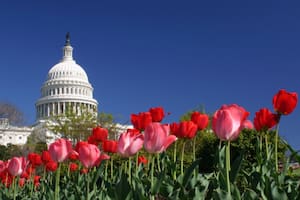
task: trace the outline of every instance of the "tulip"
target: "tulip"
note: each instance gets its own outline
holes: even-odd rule
[[[157,107],[153,108],[150,108],[149,111],[151,115],[152,119],[152,122],[161,122],[163,119],[165,115],[164,113],[164,109],[161,107]]]
[[[298,98],[297,93],[293,92],[287,92],[286,90],[282,89],[283,90],[279,90],[279,91],[273,98],[273,106],[275,111],[280,114],[287,115],[291,113],[295,108],[297,104]]]
[[[30,163],[33,167],[39,166],[43,163],[40,155],[35,153],[29,153],[27,157]]]
[[[77,151],[73,150],[72,150],[69,155],[68,158],[73,161],[78,160],[78,156],[79,156]]]
[[[195,123],[196,125],[197,123],[198,129],[199,130],[204,130],[208,125],[209,119],[208,115],[199,113],[199,112],[196,111],[192,113],[191,116],[191,121]]]
[[[47,162],[45,166],[47,171],[51,171],[52,172],[56,171],[58,166],[57,162],[53,161],[49,161],[48,164]]]
[[[133,124],[134,128],[141,130],[144,130],[146,126],[152,122],[152,117],[150,112],[142,112],[137,115],[135,114],[131,114],[131,123]]]
[[[107,140],[108,136],[108,130],[104,128],[102,128],[98,126],[99,127],[93,128],[92,132],[92,136],[94,140],[96,140],[99,144],[99,142],[103,142],[103,141]]]
[[[261,108],[258,112],[255,113],[254,122],[254,126],[257,131],[267,130],[270,129],[275,126],[278,122],[278,115],[272,113],[269,109],[265,108]]]
[[[231,141],[236,139],[239,135],[241,130],[243,129],[243,125],[245,121],[249,114],[244,108],[237,105],[235,104],[231,104],[233,105],[224,105],[218,110],[217,110],[213,116],[212,121],[212,128],[217,137],[221,140],[226,141],[226,159],[225,163],[226,169],[226,175],[227,191],[230,195],[231,192],[230,185],[229,171],[230,173],[230,143]]]
[[[121,134],[118,141],[118,148],[117,146],[118,152],[119,154],[124,157],[130,157],[136,154],[143,146],[144,139],[144,135],[140,133],[138,134],[134,131],[129,131]]]
[[[117,141],[111,140],[107,140],[102,143],[102,148],[104,152],[115,153],[116,153],[118,149],[118,145]]]
[[[184,121],[179,123],[179,126],[175,134],[178,138],[187,138],[191,139],[194,138],[197,132],[198,127],[197,126],[194,122],[190,121]]]
[[[147,158],[144,156],[139,156],[138,159],[138,165],[142,164],[146,165],[148,162]]]
[[[144,132],[144,148],[150,153],[159,153],[167,149],[172,143],[176,141],[177,137],[174,135],[169,135],[170,133],[170,129],[169,125],[163,124],[161,124],[157,122],[154,122],[149,124],[146,128]]]
[[[241,130],[242,130],[244,121],[245,121],[249,114],[245,109],[235,104],[231,104],[233,105],[224,105],[218,110],[217,110],[213,116],[212,121],[212,128],[217,137],[221,140],[226,141],[231,141],[236,139],[239,135]]]
[[[25,170],[27,165],[27,161],[26,161],[25,157],[13,157],[9,162],[7,167],[8,171],[10,174],[10,175],[14,176],[21,175]]]
[[[80,146],[78,150],[79,158],[79,159],[85,168],[90,168],[96,166],[100,163],[100,155],[101,153],[99,149],[96,145],[86,143],[86,144]]]
[[[70,141],[65,139],[59,139],[54,142],[55,143],[50,144],[49,148],[48,150],[51,156],[52,160],[56,161],[57,162],[62,162],[67,159],[69,154],[72,150],[72,145]]]
[[[69,166],[71,172],[77,171],[78,169],[78,165],[75,163],[70,163]]]
[[[241,127],[242,125],[242,129],[253,129],[254,127],[253,123],[249,120],[245,120],[242,124]]]
[[[41,158],[44,164],[45,164],[50,161],[52,160],[51,157],[50,153],[48,153],[50,152],[46,150],[42,152]]]

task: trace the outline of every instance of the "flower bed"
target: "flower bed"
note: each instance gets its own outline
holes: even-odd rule
[[[280,139],[278,127],[281,117],[289,114],[295,109],[298,99],[296,93],[291,93],[281,89],[273,98],[274,113],[266,108],[260,109],[255,115],[253,123],[247,119],[249,113],[242,107],[236,104],[224,105],[214,113],[211,119],[208,115],[197,112],[192,112],[187,120],[170,124],[163,124],[164,112],[162,107],[152,108],[147,112],[131,115],[131,121],[134,127],[121,134],[118,141],[108,140],[108,130],[101,127],[96,127],[86,141],[80,141],[73,145],[68,139],[60,139],[49,145],[48,149],[39,154],[30,152],[27,157],[14,157],[9,160],[0,162],[0,174],[1,182],[0,199],[160,199],[300,199],[299,177],[292,174],[289,167],[289,158],[278,161],[278,143],[282,144],[292,152],[291,156],[299,162],[300,157],[289,145]],[[219,139],[219,144],[215,151],[215,168],[209,172],[201,172],[200,167],[205,161],[198,157],[196,151],[198,138],[205,134],[213,134]],[[231,149],[244,129],[253,129],[258,136],[254,138],[253,145],[255,154],[250,156],[251,164],[245,167],[244,163],[247,158],[243,153],[233,158]],[[275,127],[274,139],[270,140],[270,134]],[[191,148],[185,149],[189,143]],[[211,121],[211,128],[209,128],[209,121]]]

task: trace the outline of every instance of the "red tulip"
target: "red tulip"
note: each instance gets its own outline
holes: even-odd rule
[[[49,148],[48,150],[51,156],[52,160],[56,161],[57,162],[62,162],[67,159],[69,154],[72,150],[72,145],[70,141],[65,139],[59,139],[54,142],[55,143],[50,144]]]
[[[192,113],[191,116],[191,121],[192,121],[198,126],[198,130],[204,130],[208,125],[209,119],[208,115],[199,113],[199,112],[196,111]]]
[[[179,138],[187,138],[191,139],[192,138],[196,135],[198,127],[197,126],[194,122],[190,121],[183,121],[179,123],[179,127],[176,133],[174,134]]]
[[[57,162],[53,161],[49,161],[45,166],[46,166],[46,170],[49,171],[53,172],[56,171],[56,170],[58,166]]]
[[[78,169],[78,165],[75,163],[70,163],[69,166],[71,172],[77,171]]]
[[[4,171],[5,169],[6,171],[7,165],[8,163],[4,161],[0,160],[0,173]]]
[[[231,141],[236,139],[239,135],[241,130],[242,130],[244,121],[245,121],[249,114],[245,109],[235,104],[231,104],[233,105],[223,105],[220,109],[216,111],[212,119],[212,128],[217,137],[221,140],[226,141]]]
[[[118,152],[121,156],[125,157],[129,157],[134,155],[142,148],[144,140],[144,135],[142,134],[136,134],[136,132],[128,131],[130,132],[125,132],[121,134],[118,143]]]
[[[147,158],[144,156],[139,156],[138,159],[138,165],[142,164],[146,165],[148,162]]]
[[[153,122],[147,126],[144,132],[144,148],[150,153],[159,153],[167,149],[169,145],[170,145],[177,140],[175,139],[177,139],[175,135],[169,135],[170,133],[170,129],[169,125],[163,124],[161,124],[157,122]]]
[[[104,152],[115,153],[116,153],[118,148],[118,144],[117,141],[111,140],[107,140],[102,143],[102,148]]]
[[[45,164],[50,161],[51,161],[51,156],[49,152],[49,151],[46,150],[42,152],[41,158],[44,164]]]
[[[78,160],[78,156],[79,156],[77,151],[73,150],[72,150],[69,155],[68,158],[73,161]]]
[[[9,162],[7,168],[10,175],[14,176],[21,175],[25,170],[27,165],[27,161],[26,161],[25,157],[13,157]]]
[[[298,98],[297,93],[293,92],[287,92],[286,90],[282,89],[273,97],[273,106],[275,111],[280,114],[287,115],[291,113],[295,108],[297,104]]]
[[[40,155],[35,153],[29,153],[27,157],[30,163],[30,165],[31,163],[33,167],[39,166],[43,163]]]
[[[92,135],[93,139],[97,141],[98,143],[107,140],[108,136],[108,130],[104,128],[98,127],[94,128],[93,127]]]
[[[96,145],[86,143],[85,145],[81,145],[78,150],[79,155],[79,159],[83,165],[84,167],[89,168],[99,165],[101,160],[100,159],[100,153],[101,153],[99,149]]]
[[[257,112],[255,113],[254,122],[254,126],[257,131],[267,130],[270,129],[275,126],[278,122],[278,115],[277,115],[273,113],[268,109],[266,108],[262,108]]]
[[[173,123],[172,123],[168,126],[170,126],[170,130],[171,134],[176,136],[178,134],[179,128],[179,124],[175,122]]]
[[[152,119],[152,122],[161,122],[163,119],[165,115],[164,113],[164,109],[161,107],[157,107],[153,108],[150,108],[149,111],[151,115]]]
[[[131,123],[133,124],[134,128],[141,130],[144,130],[146,126],[152,122],[152,117],[150,112],[142,112],[137,115],[135,114],[131,114]]]
[[[25,185],[26,179],[24,178],[20,178],[19,181],[19,186],[22,187]]]

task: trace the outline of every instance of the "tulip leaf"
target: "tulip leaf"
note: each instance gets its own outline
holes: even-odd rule
[[[182,185],[184,188],[187,187],[188,182],[189,182],[193,174],[193,171],[197,169],[196,168],[199,164],[200,163],[200,159],[198,159],[194,161],[185,171],[182,182]]]
[[[231,165],[230,177],[230,181],[233,183],[234,183],[236,179],[238,174],[240,171],[242,165],[243,157],[243,152],[241,155],[240,153]]]

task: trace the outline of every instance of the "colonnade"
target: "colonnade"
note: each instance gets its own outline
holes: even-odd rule
[[[71,109],[73,113],[77,114],[81,114],[82,111],[92,112],[96,112],[97,108],[96,109],[96,105],[88,103],[78,102],[53,102],[49,103],[46,103],[39,105],[36,107],[37,111],[37,118],[44,118],[57,115],[61,115],[66,114],[67,110],[70,109]]]

